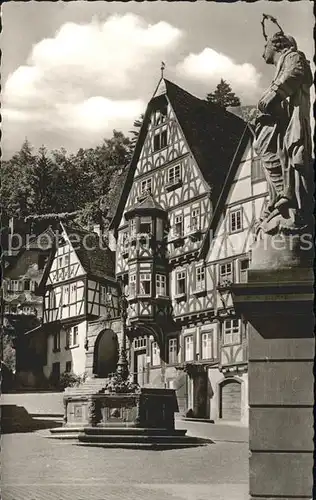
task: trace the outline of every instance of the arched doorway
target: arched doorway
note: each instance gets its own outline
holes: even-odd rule
[[[220,418],[224,420],[231,421],[239,421],[241,418],[241,383],[234,379],[227,379],[221,383],[220,388]]]
[[[93,373],[99,377],[107,377],[111,373],[115,372],[117,365],[118,358],[119,352],[119,346],[117,337],[116,333],[109,329],[105,329],[100,332],[95,342],[94,349],[93,369]]]

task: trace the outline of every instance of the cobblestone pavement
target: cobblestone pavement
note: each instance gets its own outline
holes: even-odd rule
[[[248,496],[248,448],[247,443],[220,442],[197,448],[165,451],[103,449],[79,447],[72,442],[47,439],[50,432],[43,430],[32,433],[9,434],[2,436],[2,476],[1,487],[3,500],[246,500]]]

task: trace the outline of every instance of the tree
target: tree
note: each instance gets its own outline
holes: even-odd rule
[[[235,106],[240,106],[240,99],[236,96],[231,87],[225,80],[221,79],[220,83],[217,86],[214,92],[207,94],[206,99],[209,102],[216,104],[225,109],[230,106],[234,107]]]
[[[139,118],[135,120],[133,124],[134,128],[134,129],[130,131],[130,133],[132,136],[131,142],[134,150],[137,141],[144,118],[144,114],[141,114]]]

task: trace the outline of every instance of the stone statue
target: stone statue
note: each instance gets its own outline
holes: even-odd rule
[[[312,214],[313,179],[312,156],[312,148],[310,122],[310,88],[313,82],[312,74],[309,63],[303,53],[298,50],[296,42],[294,38],[279,31],[268,39],[263,29],[266,42],[263,57],[267,64],[272,64],[276,66],[275,76],[267,90],[263,94],[258,103],[258,112],[255,124],[255,139],[254,148],[260,158],[267,179],[269,199],[265,210],[257,226],[257,234],[262,231],[268,234],[284,233],[288,234],[302,230],[308,225]],[[277,24],[276,20],[264,14],[264,18],[269,18]]]

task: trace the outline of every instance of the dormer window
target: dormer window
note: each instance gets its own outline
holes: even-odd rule
[[[155,132],[154,137],[154,151],[158,151],[166,147],[167,145],[167,131],[166,129],[162,130],[161,129],[157,129]]]

